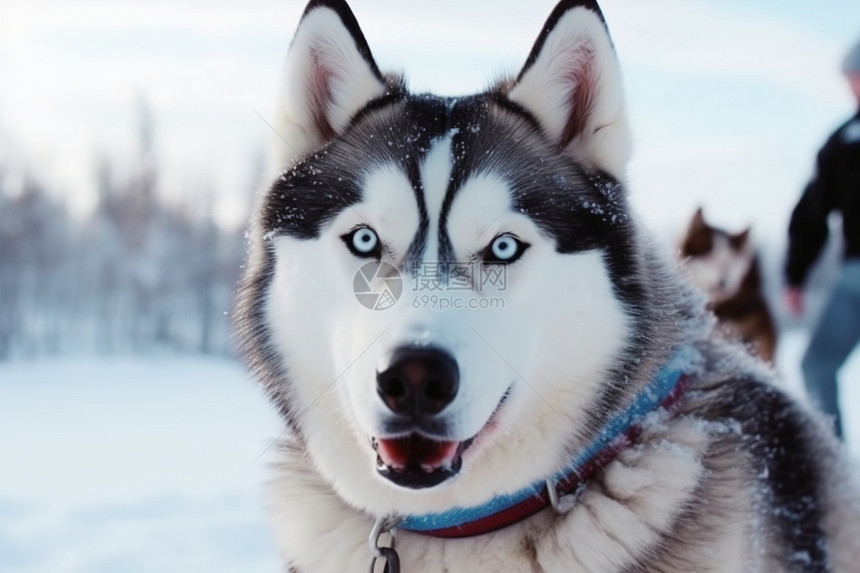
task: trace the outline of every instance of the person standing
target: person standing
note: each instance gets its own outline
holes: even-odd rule
[[[804,310],[804,283],[810,269],[827,241],[828,233],[828,216],[833,211],[841,211],[845,241],[844,258],[829,301],[812,335],[802,362],[804,381],[808,392],[825,413],[835,418],[835,431],[841,438],[843,430],[838,403],[837,373],[860,340],[860,41],[849,52],[843,63],[842,69],[858,104],[858,112],[832,134],[818,153],[815,173],[792,214],[789,229],[789,243],[785,271],[786,282],[785,303],[792,313],[799,316]]]

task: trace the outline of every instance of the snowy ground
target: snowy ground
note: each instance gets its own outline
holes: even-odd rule
[[[280,430],[277,418],[239,366],[226,361],[199,359],[154,359],[137,358],[96,361],[60,361],[0,365],[0,561],[0,571],[7,573],[169,573],[279,571],[277,556],[265,518],[262,482],[266,479],[270,457],[262,454]]]
[[[200,359],[155,359],[132,358],[96,361],[70,360],[0,365],[0,548],[0,570],[4,573],[238,573],[279,571],[277,556],[265,516],[262,484],[268,475],[272,452],[266,448],[280,431],[279,421],[240,367],[228,361]],[[843,405],[847,412],[849,446],[856,456],[860,450],[860,352],[853,357],[844,374]],[[779,366],[791,388],[799,389],[798,360],[806,339],[799,333],[783,338]]]

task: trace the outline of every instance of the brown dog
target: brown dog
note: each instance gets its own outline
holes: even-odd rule
[[[692,218],[685,236],[681,242],[679,256],[690,280],[708,295],[710,308],[716,316],[723,332],[728,336],[743,341],[758,357],[768,362],[773,362],[776,340],[776,331],[770,311],[762,291],[758,259],[749,237],[750,228],[735,234],[710,226],[704,218],[703,212],[700,207]]]

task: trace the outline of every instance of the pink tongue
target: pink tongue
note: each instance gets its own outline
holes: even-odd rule
[[[432,470],[452,465],[460,442],[450,441],[435,441],[413,434],[412,435],[400,438],[378,440],[377,453],[385,464],[396,469],[405,469],[412,463],[416,463],[426,470]]]

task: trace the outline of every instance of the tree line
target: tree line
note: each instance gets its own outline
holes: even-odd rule
[[[103,159],[96,168],[97,205],[87,216],[76,215],[38,180],[28,175],[11,191],[9,167],[0,165],[0,360],[66,353],[91,353],[106,354],[172,351],[217,354],[231,353],[229,309],[245,251],[244,231],[219,227],[213,219],[211,203],[203,193],[202,200],[184,205],[168,205],[159,194],[159,173],[152,144],[150,119],[142,121],[139,156],[129,172],[120,172],[109,159]]]

